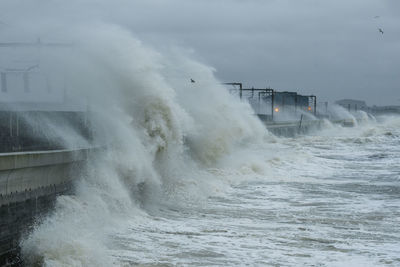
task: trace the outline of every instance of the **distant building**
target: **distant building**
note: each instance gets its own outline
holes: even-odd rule
[[[376,114],[400,114],[400,106],[372,106],[374,107],[370,108],[371,113]]]
[[[361,100],[345,99],[341,100],[339,100],[335,102],[337,104],[349,110],[365,110],[368,108],[366,102]]]

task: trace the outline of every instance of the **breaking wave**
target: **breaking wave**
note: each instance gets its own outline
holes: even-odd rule
[[[232,97],[214,76],[213,69],[174,51],[165,56],[146,46],[126,30],[114,25],[102,24],[85,28],[74,29],[69,37],[74,43],[74,49],[67,55],[57,55],[57,64],[63,64],[68,82],[68,93],[70,98],[85,102],[89,106],[94,136],[93,145],[107,147],[104,152],[88,163],[87,170],[77,180],[76,195],[58,197],[55,211],[42,221],[22,243],[23,260],[28,264],[41,264],[55,266],[109,266],[115,263],[107,251],[108,238],[130,219],[138,220],[161,205],[176,203],[187,198],[203,198],[218,191],[229,182],[217,181],[212,169],[223,163],[227,156],[249,146],[273,139],[254,115],[249,106]],[[54,55],[46,63],[51,66]],[[66,144],[70,137],[65,135]],[[196,79],[192,84],[189,79]]]

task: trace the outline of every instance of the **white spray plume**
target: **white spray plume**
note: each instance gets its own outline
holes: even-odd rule
[[[138,207],[161,202],[165,190],[176,184],[188,182],[193,183],[214,182],[205,175],[203,168],[217,166],[219,161],[243,145],[262,141],[267,132],[257,118],[253,116],[250,107],[233,98],[213,75],[213,69],[184,56],[175,51],[165,56],[147,47],[128,31],[119,26],[96,22],[69,28],[63,35],[75,45],[71,53],[54,56],[48,60],[63,66],[62,70],[66,77],[68,94],[71,100],[86,104],[91,116],[95,145],[108,145],[108,151],[88,166],[89,174],[79,178],[75,197],[66,196],[59,198],[56,211],[42,222],[22,244],[23,255],[28,264],[40,263],[45,265],[58,266],[72,265],[76,266],[97,265],[110,266],[112,259],[105,251],[107,246],[107,235],[113,232],[113,225],[124,222],[121,218],[131,217]],[[207,187],[203,185],[200,194],[209,194]],[[73,141],[66,132],[65,140]],[[195,83],[190,82],[191,78],[196,79]]]

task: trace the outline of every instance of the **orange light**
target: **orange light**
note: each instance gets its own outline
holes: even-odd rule
[[[279,108],[277,107],[273,110],[275,110],[275,112],[279,112]]]
[[[312,109],[309,105],[308,110],[309,111],[313,110]]]

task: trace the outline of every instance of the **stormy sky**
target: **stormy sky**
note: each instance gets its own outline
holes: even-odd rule
[[[367,101],[369,105],[400,104],[400,0],[338,0],[334,1],[308,0],[181,0],[112,1],[76,0],[67,1],[53,0],[34,1],[20,0],[11,1],[1,0],[0,7],[0,41],[7,41],[1,33],[7,25],[17,24],[29,34],[30,25],[40,18],[40,23],[47,24],[45,18],[50,16],[55,12],[66,20],[77,22],[90,19],[101,20],[122,25],[130,30],[143,41],[161,50],[171,46],[178,46],[192,51],[192,56],[216,68],[216,76],[223,82],[243,82],[246,86],[271,87],[281,91],[285,90],[317,95],[319,101],[353,98]],[[383,34],[379,32],[379,28],[383,30]],[[50,36],[49,30],[45,33]]]

